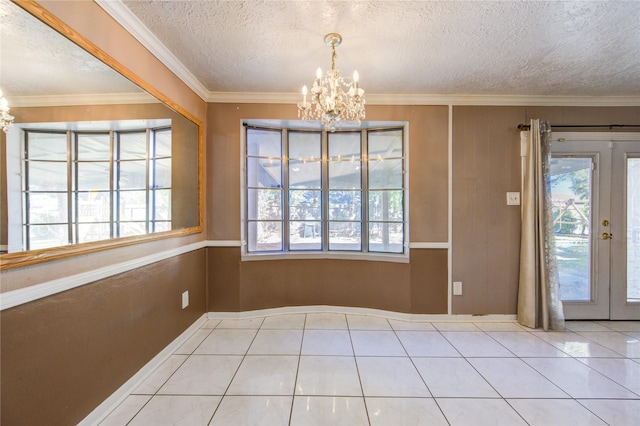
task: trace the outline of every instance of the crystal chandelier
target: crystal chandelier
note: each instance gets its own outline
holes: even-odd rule
[[[311,89],[311,103],[307,102],[308,89],[306,85],[302,88],[303,101],[297,104],[298,108],[298,117],[306,121],[321,120],[325,130],[335,131],[345,120],[360,125],[360,121],[365,118],[365,106],[364,90],[358,87],[359,74],[355,70],[352,79],[341,77],[339,72],[335,67],[336,52],[334,48],[342,43],[342,35],[335,33],[325,35],[325,43],[332,48],[332,65],[323,78],[321,67],[317,69],[316,78]]]
[[[8,101],[4,98],[1,88],[0,90],[0,128],[6,133],[13,122],[14,117],[8,113],[10,109],[8,105]]]

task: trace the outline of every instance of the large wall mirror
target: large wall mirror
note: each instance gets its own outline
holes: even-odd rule
[[[0,143],[0,270],[17,267],[149,240],[202,232],[201,174],[202,166],[202,123],[33,2],[0,0],[1,36],[0,86],[16,120],[5,135],[1,130]]]

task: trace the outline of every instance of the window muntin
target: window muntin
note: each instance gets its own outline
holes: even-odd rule
[[[134,132],[109,131],[103,132],[24,130],[24,162],[23,199],[24,207],[23,228],[24,247],[28,250],[170,230],[171,226],[171,127],[164,127]]]
[[[269,128],[246,126],[245,144],[244,199],[245,219],[244,224],[245,254],[338,252],[397,254],[406,254],[405,219],[405,176],[404,129],[397,127],[386,129],[328,132]]]

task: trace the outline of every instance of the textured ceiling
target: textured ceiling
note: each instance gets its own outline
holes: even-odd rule
[[[125,0],[124,4],[195,77],[210,92],[292,93],[311,83],[317,67],[330,68],[330,48],[324,45],[324,35],[332,31],[342,34],[344,41],[337,49],[337,67],[343,75],[350,75],[355,68],[359,71],[361,86],[370,94],[513,95],[528,96],[640,96],[640,1],[547,1],[543,2],[487,1],[170,1]]]
[[[117,93],[141,93],[140,88],[73,43],[8,0],[0,0],[0,86],[7,97],[13,101],[17,98],[29,97],[86,95],[88,94],[101,95]]]
[[[345,40],[337,49],[337,67],[345,76],[359,70],[361,87],[370,95],[442,95],[590,97],[624,98],[626,104],[640,104],[640,46],[640,1],[529,1],[523,2],[473,1],[194,1],[96,0],[206,100],[248,98],[239,95],[277,94],[276,99],[293,99],[304,84],[311,85],[318,65],[326,70],[330,65],[330,48],[324,45],[324,35],[330,32],[340,32]],[[7,96],[24,98],[59,95],[133,93],[139,89],[7,0],[0,0],[0,85]],[[108,10],[116,6],[120,15]]]

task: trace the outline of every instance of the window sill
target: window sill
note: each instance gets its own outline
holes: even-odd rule
[[[286,253],[278,252],[254,253],[242,253],[241,257],[241,261],[256,261],[279,260],[291,260],[300,259],[304,260],[315,259],[350,260],[402,263],[409,263],[409,252],[407,248],[405,253],[401,254],[373,253],[364,253],[358,252],[354,253],[344,252],[315,252],[311,251],[307,252]]]

